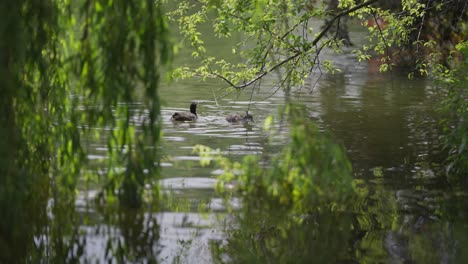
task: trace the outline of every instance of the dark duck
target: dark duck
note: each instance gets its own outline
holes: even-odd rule
[[[197,104],[196,102],[192,102],[190,106],[190,112],[177,112],[172,115],[171,120],[176,121],[195,121],[198,117],[196,111]]]
[[[239,114],[232,115],[228,115],[225,120],[231,123],[244,123],[253,121],[253,116],[248,113],[248,111],[246,111],[245,115],[237,115]]]

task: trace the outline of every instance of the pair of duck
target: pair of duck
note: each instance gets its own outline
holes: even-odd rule
[[[190,106],[190,112],[177,112],[172,115],[171,120],[176,121],[195,121],[198,117],[196,111],[197,103],[193,102],[192,102]],[[249,114],[248,115],[248,110],[245,115],[237,115],[239,114],[232,115],[228,115],[225,120],[231,123],[243,123],[253,121],[253,116]]]

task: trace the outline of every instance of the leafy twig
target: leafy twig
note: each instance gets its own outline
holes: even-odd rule
[[[228,83],[229,85],[238,90],[242,89],[249,86],[253,84],[262,78],[266,75],[276,70],[285,64],[305,54],[311,50],[325,35],[330,29],[336,20],[353,12],[360,9],[370,5],[380,0],[369,0],[353,7],[349,9],[342,11],[335,15],[315,38],[310,45],[301,51],[298,51],[270,68],[260,73],[253,79],[247,82],[237,85],[231,82],[229,79],[222,75],[215,72],[210,73],[216,76]],[[289,34],[293,31],[289,31],[280,38],[282,39]]]

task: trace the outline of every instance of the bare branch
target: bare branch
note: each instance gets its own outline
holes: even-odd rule
[[[423,28],[426,15],[424,14],[420,23],[420,28],[419,26],[418,34],[416,40],[417,45],[416,46],[416,53],[420,52],[419,51],[419,45],[420,47],[419,43],[421,34]],[[429,6],[431,1],[432,0],[428,0],[426,4],[426,6]]]

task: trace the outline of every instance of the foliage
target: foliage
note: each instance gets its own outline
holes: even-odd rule
[[[439,65],[436,72],[437,82],[443,90],[443,99],[440,105],[440,111],[444,116],[441,121],[443,132],[442,142],[448,153],[448,160],[447,173],[451,179],[456,183],[463,179],[466,183],[468,172],[468,119],[468,78],[466,74],[468,67],[468,41],[460,43],[456,46],[460,59],[458,68],[451,70],[446,67]]]
[[[426,3],[406,0],[383,1],[375,0],[363,1],[333,0],[328,3],[306,0],[298,1],[278,0],[246,1],[242,0],[214,1],[209,0],[191,1],[182,1],[170,16],[177,21],[186,45],[192,48],[192,56],[200,61],[200,66],[196,68],[181,67],[175,71],[175,78],[199,77],[204,78],[220,78],[236,89],[241,89],[254,84],[269,74],[281,74],[275,84],[286,88],[290,85],[302,85],[312,71],[337,71],[331,60],[321,60],[320,54],[326,47],[340,53],[343,45],[350,42],[344,38],[348,33],[341,33],[345,27],[346,18],[350,17],[368,29],[368,42],[353,50],[359,61],[368,60],[376,56],[380,62],[380,71],[389,71],[396,65],[408,65],[412,67],[410,77],[417,73],[424,76],[428,74],[429,60],[433,54],[444,56],[445,43],[461,38],[468,11],[456,1],[430,1]],[[242,63],[231,63],[228,58],[222,58],[209,54],[204,45],[205,41],[198,28],[204,24],[212,25],[213,34],[221,38],[229,38],[234,32],[241,32],[243,39],[227,49],[245,58]],[[315,19],[326,19],[325,25],[319,26]],[[448,38],[444,36],[452,32],[455,36]],[[437,26],[444,23],[448,26]],[[438,15],[441,13],[449,17]]]
[[[2,23],[0,30],[0,76],[2,80],[0,105],[3,111],[0,121],[0,209],[4,220],[0,224],[0,262],[19,262],[47,257],[51,262],[64,262],[77,261],[83,249],[83,242],[80,238],[74,208],[77,186],[83,178],[88,183],[106,183],[109,199],[118,194],[122,205],[129,207],[140,207],[144,184],[156,176],[157,168],[154,164],[158,157],[157,148],[144,148],[142,143],[157,145],[160,137],[159,114],[160,107],[157,92],[161,66],[169,61],[172,53],[165,19],[160,5],[151,0],[113,1],[22,0],[18,1],[1,1],[0,8]],[[101,181],[95,173],[88,172],[87,141],[91,137],[107,141],[108,151],[107,168]],[[144,102],[140,109],[131,109],[135,100]],[[37,256],[26,254],[34,246],[37,251]],[[49,226],[45,225],[51,214],[54,219]],[[33,236],[41,238],[37,244],[33,245]],[[145,122],[134,122],[138,114]]]
[[[181,68],[175,72],[176,77],[187,77],[200,76],[204,78],[217,77],[223,79],[236,89],[242,89],[257,82],[266,75],[277,71],[287,73],[277,84],[283,84],[289,81],[299,85],[316,65],[330,65],[329,61],[319,62],[317,55],[325,47],[336,47],[338,40],[333,38],[321,41],[326,31],[318,33],[312,26],[311,18],[322,18],[327,14],[323,6],[317,8],[309,6],[310,1],[244,1],[232,0],[230,1],[182,1],[170,16],[178,19],[179,28],[186,42],[194,49],[193,56],[201,60],[201,66],[195,69]],[[245,62],[237,64],[232,64],[226,59],[207,55],[203,40],[198,28],[203,23],[213,23],[213,34],[225,39],[235,32],[242,32],[244,39],[230,48],[234,52],[246,58]],[[336,15],[336,19],[343,16],[358,8],[354,7]],[[376,1],[369,1],[358,6],[363,7]],[[330,69],[335,67],[324,67]]]

